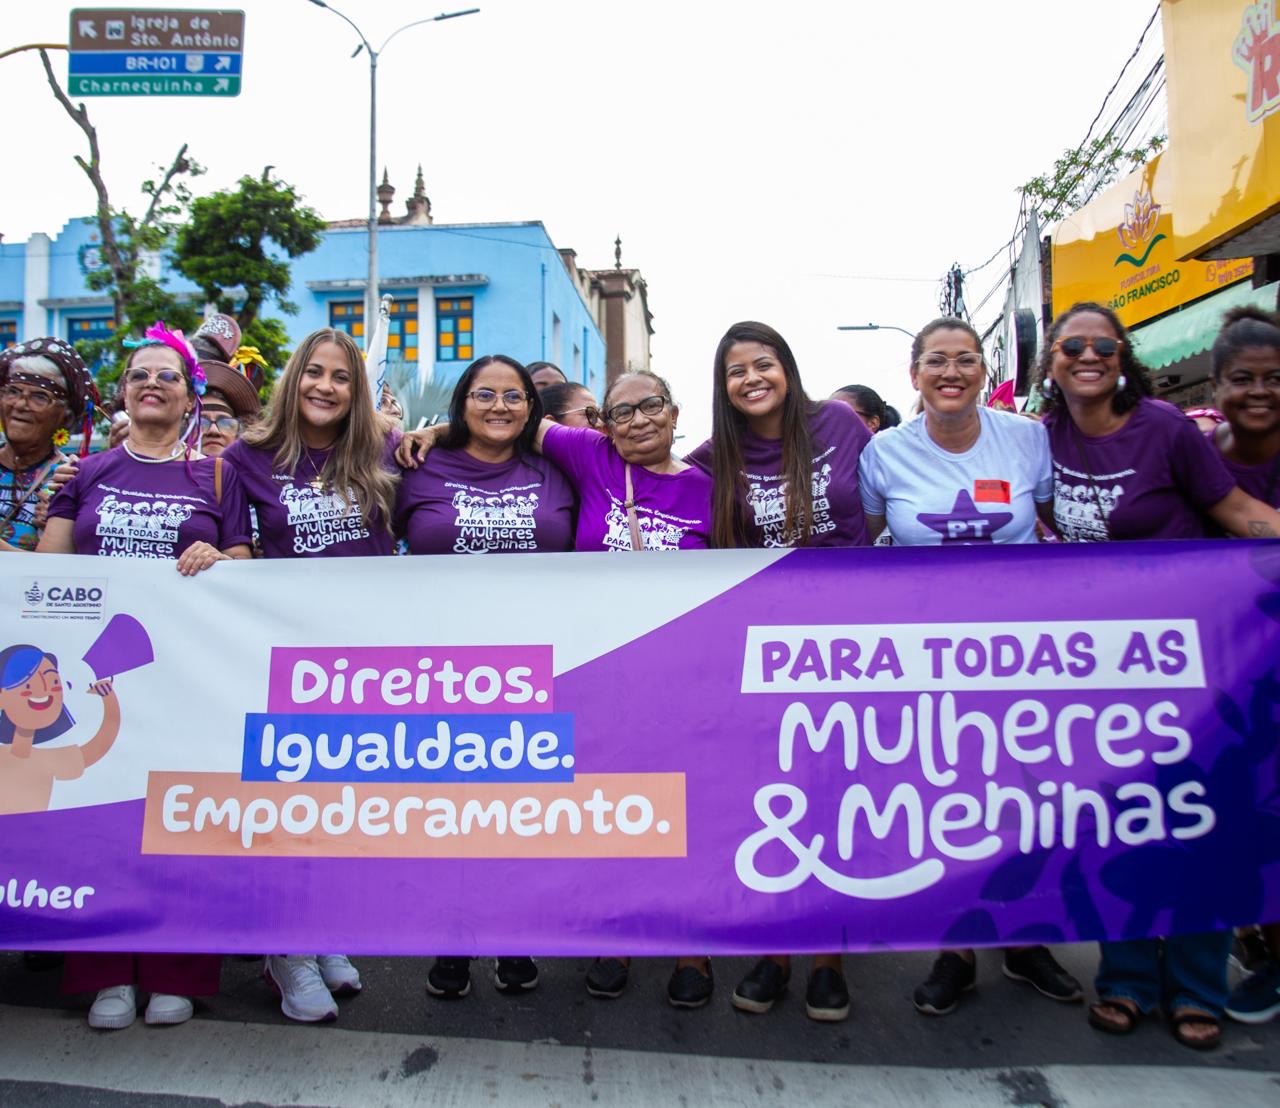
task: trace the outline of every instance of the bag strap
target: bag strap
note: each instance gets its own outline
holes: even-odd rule
[[[25,487],[19,486],[17,478],[17,471],[13,471],[14,475],[14,496],[8,511],[0,521],[0,528],[6,527],[16,519],[21,510],[45,483],[54,470],[65,460],[64,456],[55,448],[52,457]]]
[[[624,506],[627,514],[632,550],[637,551],[643,550],[638,521],[635,510],[632,471],[631,463],[627,463],[625,467],[625,488],[626,500]]]
[[[223,459],[220,454],[215,460],[214,475],[214,484],[215,500],[217,504],[221,505],[222,493],[222,471]]]

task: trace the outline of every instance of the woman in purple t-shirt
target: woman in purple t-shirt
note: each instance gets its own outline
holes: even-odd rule
[[[421,466],[402,477],[395,513],[395,531],[407,540],[411,554],[562,552],[572,548],[575,498],[567,480],[554,464],[533,454],[532,446],[543,416],[542,402],[524,366],[505,355],[491,355],[473,362],[459,379],[451,398],[449,430]]]
[[[1048,334],[1040,368],[1055,476],[1055,517],[1060,534],[1068,541],[1194,538],[1208,534],[1207,516],[1229,533],[1245,537],[1280,535],[1280,514],[1238,488],[1217,451],[1178,409],[1152,398],[1145,370],[1135,357],[1128,333],[1114,312],[1098,303],[1078,303],[1057,318]],[[1212,1049],[1221,1041],[1220,1019],[1227,996],[1226,966],[1230,933],[1202,933],[1101,943],[1101,961],[1095,984],[1100,999],[1088,1009],[1090,1025],[1109,1034],[1129,1034],[1144,1014],[1163,1002],[1179,1043],[1200,1050]]]
[[[811,402],[804,391],[795,357],[782,335],[763,323],[748,321],[734,324],[721,339],[715,355],[713,382],[713,429],[711,439],[691,453],[688,459],[710,470],[714,483],[713,536],[717,547],[864,546],[870,543],[859,487],[859,457],[872,436],[865,425],[849,406],[839,401]],[[806,1013],[816,1021],[839,1021],[848,1017],[850,999],[839,953],[815,955],[806,993]],[[736,987],[730,1002],[739,1010],[756,1013],[768,1012],[785,988],[790,977],[790,955],[762,957]]]
[[[192,576],[221,560],[249,558],[249,520],[243,492],[234,474],[217,460],[201,458],[181,439],[204,388],[204,376],[185,337],[156,323],[128,357],[121,379],[125,408],[131,418],[127,437],[120,446],[86,459],[52,500],[47,524],[37,552],[172,559],[181,573]],[[90,1027],[118,1030],[135,1022],[137,988],[152,992],[144,1017],[147,1024],[176,1024],[189,1019],[194,1011],[189,997],[217,993],[221,960],[217,955],[183,954],[68,952],[62,987],[68,993],[97,991],[89,1013]]]
[[[346,332],[326,328],[311,333],[297,347],[277,382],[265,417],[225,450],[222,456],[240,477],[255,513],[264,558],[376,556],[392,554],[393,540],[390,526],[399,473],[391,459],[395,443],[374,409],[363,353]],[[338,1007],[333,998],[358,994],[363,987],[357,968],[342,954],[268,955],[263,971],[269,983],[280,993],[282,1013],[298,1022],[328,1022],[337,1018]]]

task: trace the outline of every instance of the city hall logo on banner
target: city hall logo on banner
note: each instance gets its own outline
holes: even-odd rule
[[[107,581],[100,578],[34,579],[22,593],[20,611],[21,619],[52,620],[97,621],[103,619]]]
[[[1248,88],[1246,100],[1246,112],[1248,121],[1255,124],[1280,108],[1280,27],[1275,18],[1274,0],[1260,0],[1245,7],[1242,17],[1241,30],[1233,43],[1232,60],[1248,75]]]
[[[1114,266],[1126,261],[1136,268],[1142,268],[1155,246],[1167,237],[1155,231],[1162,207],[1153,202],[1149,185],[1145,181],[1134,193],[1133,203],[1124,205],[1125,220],[1117,227],[1117,234],[1126,250],[1117,257]]]

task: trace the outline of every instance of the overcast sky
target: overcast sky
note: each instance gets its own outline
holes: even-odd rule
[[[584,267],[612,266],[615,234],[623,238],[623,265],[639,267],[649,284],[654,368],[669,377],[685,410],[682,429],[695,438],[708,430],[711,362],[718,336],[735,320],[754,317],[776,326],[793,345],[811,396],[853,381],[871,384],[904,411],[913,398],[906,375],[909,341],[903,334],[837,333],[837,324],[874,321],[915,330],[937,314],[939,281],[952,262],[975,266],[1010,237],[1018,209],[1016,188],[1080,140],[1155,7],[1155,0],[1075,0],[1070,5],[1009,0],[895,3],[729,0],[474,0],[481,14],[404,31],[379,61],[379,165],[387,164],[401,207],[421,161],[436,222],[542,220],[556,245],[575,248]],[[369,67],[346,23],[306,0],[242,0],[247,14],[243,90],[238,99],[89,98],[113,202],[139,211],[145,206],[136,186],[185,141],[209,171],[195,187],[210,192],[271,164],[327,219],[362,217],[367,209]],[[0,232],[11,243],[93,211],[94,193],[71,157],[86,150],[82,135],[53,100],[34,52],[0,60],[6,167],[0,182]],[[70,8],[4,0],[1,49],[27,42],[67,42]],[[405,22],[453,8],[436,0],[346,0],[338,4],[376,46]],[[998,264],[975,275],[968,299],[972,306],[999,277]],[[982,325],[994,318],[998,296],[977,317]],[[66,54],[55,54],[55,71],[66,80]]]

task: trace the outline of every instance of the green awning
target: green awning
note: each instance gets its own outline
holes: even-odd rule
[[[1198,301],[1142,327],[1134,328],[1130,333],[1138,359],[1151,369],[1159,369],[1193,356],[1209,349],[1222,325],[1222,316],[1229,309],[1244,305],[1253,305],[1268,311],[1276,311],[1279,282],[1255,288],[1246,280]]]

